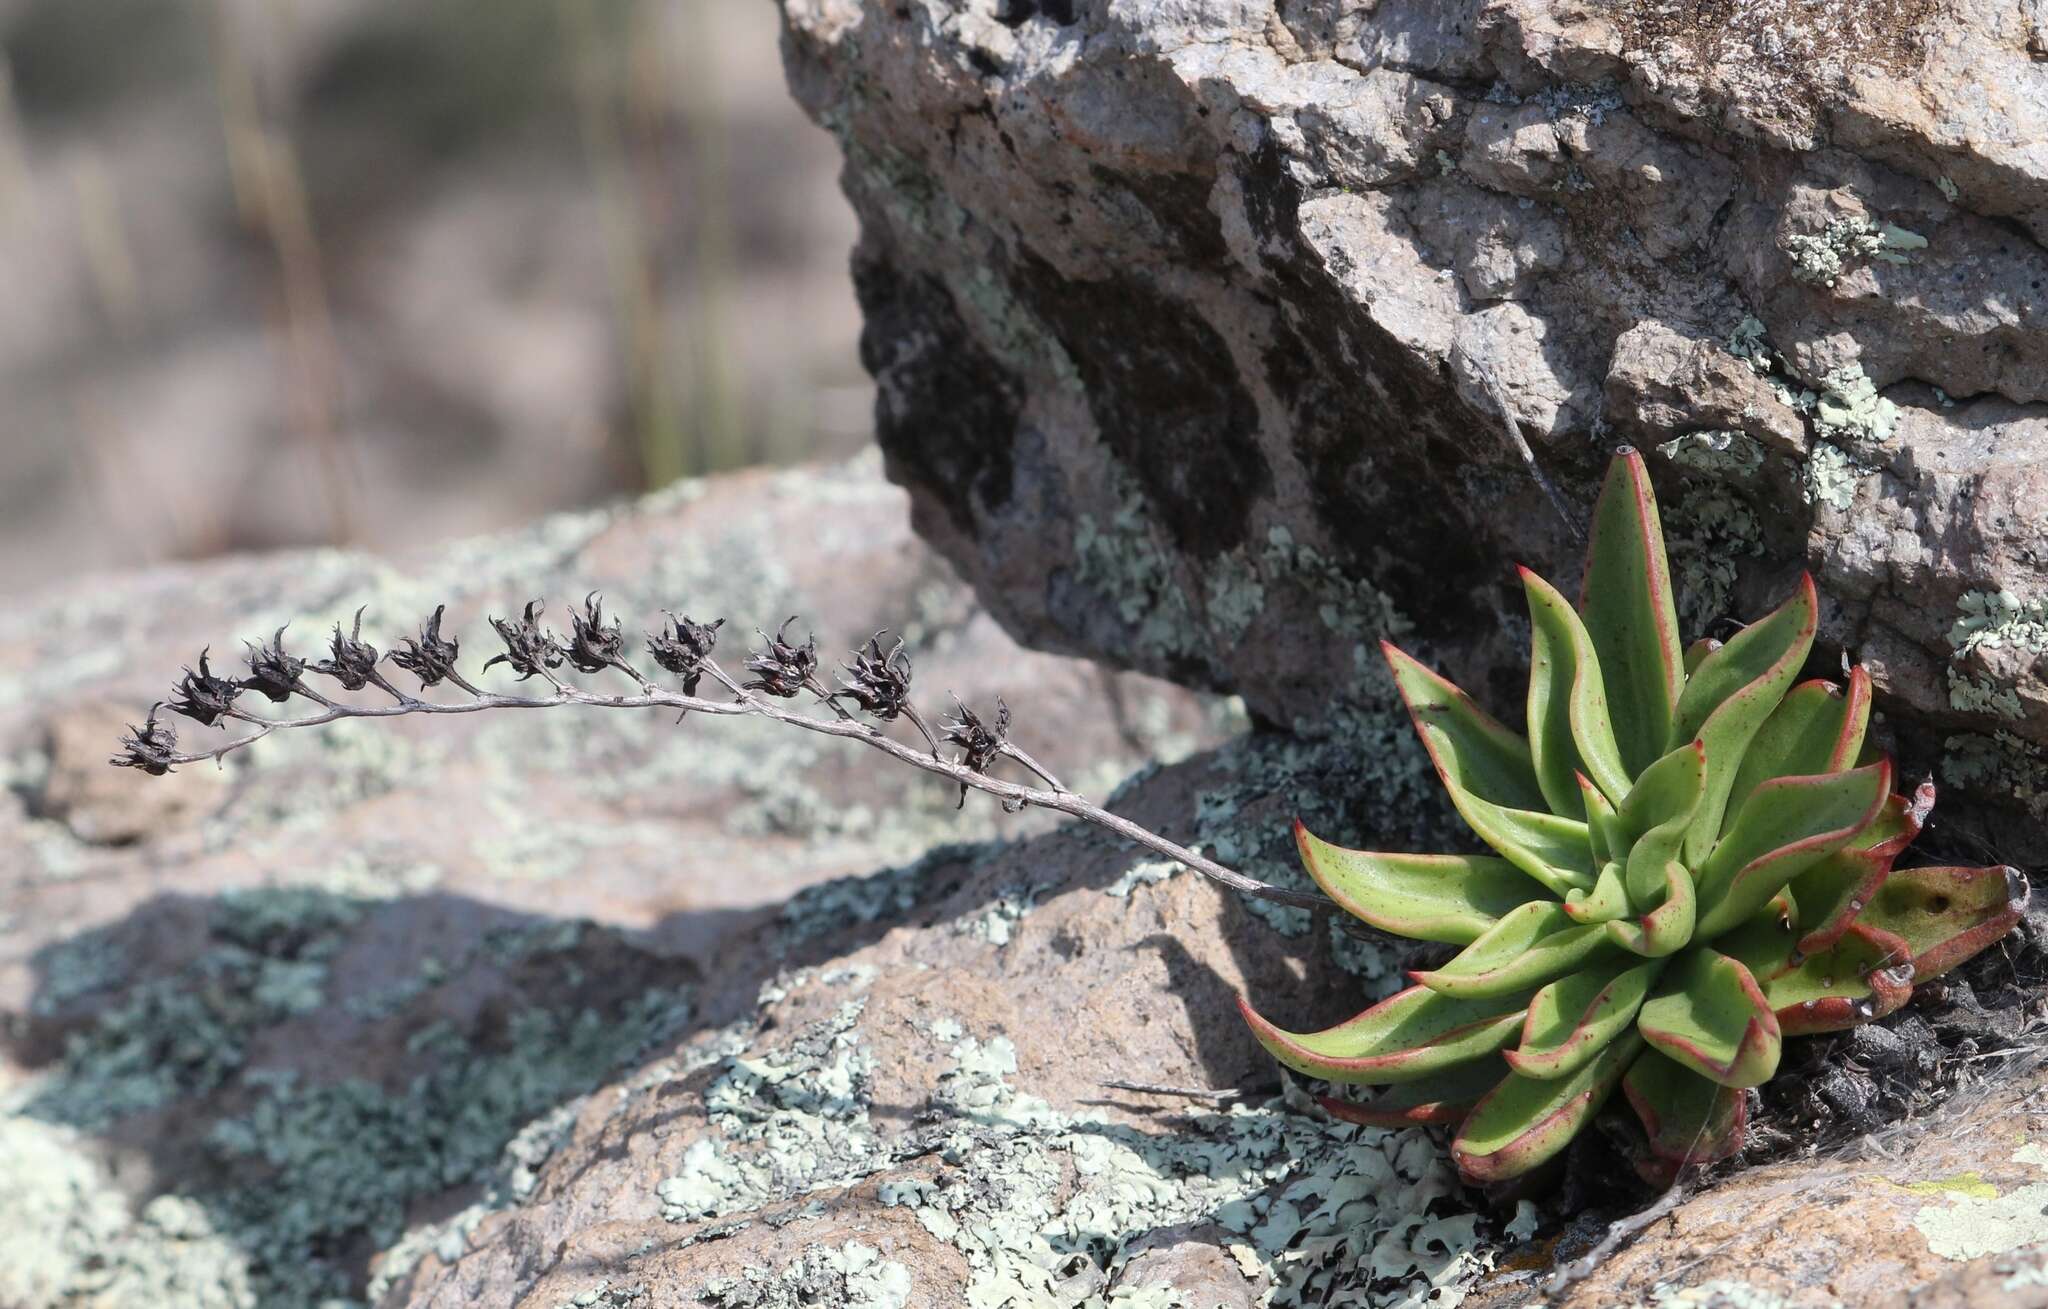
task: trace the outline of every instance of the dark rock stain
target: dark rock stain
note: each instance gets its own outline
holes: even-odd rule
[[[943,506],[956,527],[969,538],[977,537],[976,506],[990,514],[1006,506],[1012,494],[1014,446],[1022,407],[1020,382],[974,342],[948,289],[929,275],[907,275],[886,258],[857,254],[853,273],[864,322],[860,347],[862,364],[877,382],[875,417],[877,441],[890,459],[892,476],[921,485]]]

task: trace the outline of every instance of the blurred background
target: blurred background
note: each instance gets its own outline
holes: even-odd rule
[[[0,0],[0,595],[95,571],[276,546],[425,544],[718,469],[849,452],[867,438],[870,394],[856,357],[858,318],[845,268],[854,222],[835,185],[836,146],[798,112],[782,86],[774,6],[763,0]]]

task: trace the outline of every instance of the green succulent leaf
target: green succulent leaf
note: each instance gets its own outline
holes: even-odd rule
[[[1595,868],[1602,867],[1610,861],[1624,862],[1627,854],[1627,843],[1619,829],[1615,807],[1591,780],[1581,773],[1574,776],[1582,801]]]
[[[1683,955],[1661,980],[1655,994],[1642,1006],[1637,1027],[1650,1045],[1699,1074],[1727,1087],[1750,1087],[1764,1082],[1776,1071],[1781,1051],[1781,1036],[1777,1018],[1750,970],[1737,960],[1709,949],[1696,949]]]
[[[1611,463],[1593,515],[1592,532],[1580,608],[1606,685],[1613,734],[1625,774],[1634,777],[1671,746],[1671,725],[1684,681],[1675,599],[1658,511],[1646,467],[1639,453],[1625,449]]]
[[[1676,859],[1693,822],[1704,791],[1708,767],[1703,745],[1693,740],[1667,753],[1643,772],[1621,804],[1615,824],[1628,844],[1627,883],[1632,902],[1644,910],[1663,899],[1666,865]]]
[[[1729,794],[1724,820],[1724,832],[1756,787],[1776,778],[1841,772],[1855,767],[1866,734],[1870,710],[1871,682],[1861,666],[1851,668],[1847,690],[1821,679],[1795,685],[1761,726],[1744,753]]]
[[[1810,956],[1792,955],[1763,982],[1767,1000],[1777,1015],[1781,1031],[1790,1036],[1850,1028],[1897,1011],[1911,996],[1915,978],[1906,943],[1896,935],[1859,924],[1853,927],[1828,949]]]
[[[1392,644],[1384,641],[1381,646],[1398,688],[1433,761],[1449,788],[1504,807],[1539,810],[1547,803],[1536,778],[1528,741],[1482,710],[1466,693]]]
[[[1696,890],[1690,873],[1675,860],[1666,863],[1662,898],[1635,920],[1616,920],[1605,925],[1610,940],[1637,955],[1649,958],[1660,958],[1674,953],[1689,944],[1695,935],[1697,912]]]
[[[1631,904],[1626,888],[1624,872],[1620,864],[1609,860],[1602,868],[1591,891],[1573,891],[1566,896],[1564,904],[1567,915],[1575,922],[1583,924],[1602,924],[1621,918],[1630,912]]]
[[[1561,903],[1531,902],[1510,913],[1441,968],[1411,974],[1415,982],[1444,995],[1479,1000],[1526,992],[1578,968],[1610,948],[1604,925],[1575,925]]]
[[[1474,832],[1497,852],[1558,895],[1594,884],[1590,840],[1585,823],[1546,812],[1527,742],[1486,714],[1463,692],[1391,644],[1382,645],[1401,694],[1457,810]]]
[[[1367,1102],[1348,1101],[1331,1096],[1318,1096],[1318,1101],[1332,1116],[1348,1122],[1392,1128],[1420,1124],[1454,1124],[1462,1120],[1475,1104],[1509,1074],[1509,1068],[1497,1053],[1453,1067],[1427,1079],[1399,1084],[1383,1089]]]
[[[1864,768],[1819,776],[1778,778],[1760,785],[1748,798],[1742,810],[1696,875],[1701,909],[1696,933],[1709,940],[1751,918],[1803,871],[1842,848],[1879,817],[1891,793],[1891,764],[1884,760]]]
[[[1627,956],[1609,959],[1552,982],[1539,990],[1529,1003],[1519,1045],[1502,1053],[1509,1068],[1527,1078],[1552,1079],[1570,1075],[1591,1060],[1633,1021],[1663,965]]]
[[[2027,881],[2016,869],[2002,866],[1974,867],[1933,867],[1891,871],[1859,920],[1861,926],[1893,934],[1902,940],[1910,952],[1916,983],[1937,977],[2005,935],[2023,914],[2031,892]]]
[[[1721,1085],[1653,1049],[1645,1051],[1629,1069],[1623,1080],[1623,1093],[1645,1128],[1653,1155],[1666,1166],[1662,1172],[1675,1173],[1678,1168],[1715,1162],[1732,1156],[1742,1143],[1746,1124],[1746,1098],[1741,1090]]]
[[[1527,716],[1534,767],[1542,791],[1553,812],[1572,817],[1584,817],[1577,777],[1583,770],[1609,799],[1618,801],[1628,790],[1630,774],[1624,769],[1611,724],[1601,666],[1584,623],[1565,597],[1526,567],[1519,570],[1530,608],[1532,641]]]
[[[1753,737],[1780,702],[1809,653],[1817,625],[1817,598],[1810,575],[1803,575],[1798,591],[1773,613],[1744,629],[1719,649],[1702,660],[1680,696],[1669,741],[1670,749],[1697,738],[1705,746],[1708,772],[1704,796],[1685,844],[1685,860],[1696,867],[1719,834],[1738,766]]]
[[[1911,799],[1895,794],[1888,798],[1876,819],[1841,848],[1795,878],[1787,888],[1794,893],[1799,907],[1798,921],[1804,932],[1797,949],[1804,954],[1817,954],[1829,948],[1852,925],[1874,897],[1896,859],[1919,832],[1936,799],[1932,782],[1921,782]]]
[[[1319,840],[1297,821],[1294,830],[1303,865],[1320,888],[1348,912],[1382,930],[1412,939],[1467,945],[1493,927],[1501,917],[1544,893],[1526,874],[1504,859],[1479,855],[1424,855],[1377,853],[1347,849]]]
[[[1650,1137],[1637,1169],[1668,1185],[1681,1168],[1730,1156],[1745,1132],[1744,1091],[1777,1071],[1784,1036],[1847,1027],[1897,1010],[1919,981],[1951,968],[2008,932],[2027,904],[2027,882],[2011,868],[1895,869],[1935,801],[1931,783],[1907,797],[1891,794],[1892,768],[1868,744],[1873,682],[1863,668],[1849,669],[1845,685],[1794,681],[1814,646],[1819,604],[1810,576],[1775,611],[1728,639],[1680,646],[1660,523],[1640,457],[1623,451],[1603,484],[1579,606],[1522,569],[1532,628],[1526,738],[1492,718],[1460,689],[1393,646],[1382,645],[1399,690],[1456,808],[1492,854],[1417,855],[1345,850],[1295,828],[1302,859],[1318,885],[1347,911],[1389,933],[1462,947],[1442,967],[1410,974],[1415,985],[1327,1031],[1289,1033],[1240,1004],[1257,1038],[1287,1067],[1330,1081],[1392,1087],[1367,1101],[1324,1100],[1333,1117],[1370,1124],[1460,1123],[1452,1152],[1465,1179],[1482,1184],[1521,1176],[1556,1156],[1621,1084]]]
[[[1493,1053],[1514,1038],[1524,1016],[1527,994],[1474,1001],[1443,995],[1416,985],[1395,994],[1341,1024],[1315,1033],[1297,1033],[1278,1028],[1240,999],[1240,1011],[1262,1045],[1283,1064],[1306,1075],[1342,1083],[1389,1084],[1433,1076],[1452,1066]]]
[[[1454,1162],[1467,1179],[1484,1184],[1521,1176],[1556,1156],[1603,1105],[1643,1047],[1642,1037],[1626,1031],[1576,1072],[1563,1078],[1539,1079],[1512,1073],[1482,1099],[1462,1123],[1452,1145]]]

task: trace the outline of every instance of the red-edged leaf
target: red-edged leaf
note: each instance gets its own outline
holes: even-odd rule
[[[1858,923],[1826,950],[1810,956],[1792,955],[1762,983],[1785,1035],[1803,1035],[1853,1027],[1894,1012],[1911,997],[1915,978],[1905,942],[1897,936]]]
[[[1495,1183],[1525,1174],[1560,1153],[1601,1107],[1644,1046],[1640,1036],[1626,1031],[1573,1075],[1548,1081],[1512,1074],[1481,1099],[1461,1125],[1452,1145],[1453,1159],[1461,1174],[1471,1183]]]
[[[1891,764],[1883,760],[1860,770],[1816,776],[1779,778],[1757,787],[1697,873],[1700,912],[1696,933],[1707,941],[1749,919],[1800,874],[1846,845],[1880,816],[1891,793]]]
[[[1610,948],[1603,925],[1575,925],[1561,904],[1547,901],[1528,903],[1513,911],[1439,969],[1411,973],[1413,981],[1445,995],[1479,1000],[1527,992],[1579,967]]]
[[[1760,727],[1742,756],[1727,802],[1724,832],[1749,795],[1759,786],[1775,778],[1841,772],[1854,767],[1866,736],[1871,702],[1871,683],[1867,673],[1860,665],[1850,669],[1848,690],[1819,678],[1794,686]]]
[[[1574,887],[1589,888],[1593,881],[1590,840],[1584,823],[1547,812],[1526,741],[1487,715],[1463,692],[1391,644],[1381,645],[1418,731],[1458,811],[1475,833],[1497,852],[1560,896]]]
[[[1261,1044],[1283,1064],[1305,1074],[1335,1082],[1375,1084],[1396,1083],[1434,1075],[1463,1062],[1490,1054],[1513,1039],[1521,1024],[1526,996],[1476,1001],[1452,998],[1418,986],[1405,989],[1341,1024],[1315,1033],[1297,1033],[1278,1028],[1240,997],[1239,1010]]]
[[[1662,965],[1626,956],[1589,967],[1546,985],[1532,998],[1527,1009],[1519,1046],[1502,1051],[1504,1060],[1513,1071],[1529,1078],[1552,1079],[1570,1075],[1595,1057],[1602,1048],[1627,1029],[1647,997]]]
[[[1781,1051],[1779,1023],[1754,977],[1740,961],[1707,949],[1695,949],[1680,957],[1639,1012],[1637,1028],[1652,1046],[1699,1074],[1727,1087],[1747,1087],[1763,1083],[1776,1071]]]
[[[1858,920],[1859,925],[1894,934],[1903,940],[1911,953],[1916,984],[1939,976],[2003,937],[2024,913],[2030,894],[2028,880],[2016,869],[2003,866],[1893,869]]]
[[[1583,810],[1587,824],[1594,866],[1598,868],[1610,861],[1626,861],[1628,843],[1622,838],[1617,826],[1617,809],[1584,773],[1577,773],[1574,779],[1581,797]]]
[[[1388,1087],[1364,1103],[1319,1095],[1318,1102],[1336,1119],[1367,1125],[1394,1128],[1422,1124],[1454,1124],[1460,1122],[1482,1097],[1510,1073],[1504,1061],[1495,1055],[1462,1064],[1430,1078]]]
[[[1720,833],[1728,796],[1741,760],[1755,734],[1778,705],[1810,651],[1817,624],[1817,598],[1810,575],[1803,575],[1795,595],[1766,617],[1750,625],[1704,659],[1687,680],[1675,713],[1669,743],[1671,749],[1697,738],[1706,748],[1708,773],[1705,791],[1685,846],[1685,860],[1696,867]]]
[[[1932,781],[1923,781],[1910,800],[1896,793],[1890,797],[1876,819],[1845,846],[1797,877],[1790,886],[1799,906],[1799,923],[1805,931],[1797,948],[1804,954],[1817,954],[1831,947],[1865,909],[1889,873],[1897,856],[1915,839],[1936,800]]]
[[[1383,930],[1412,939],[1465,944],[1477,939],[1505,914],[1529,901],[1548,898],[1547,891],[1508,861],[1493,856],[1389,854],[1351,850],[1321,841],[1297,821],[1293,830],[1303,863],[1315,883],[1346,911]]]
[[[1583,622],[1564,596],[1528,568],[1519,568],[1531,615],[1532,645],[1526,715],[1533,761],[1539,784],[1553,812],[1574,817],[1584,817],[1576,777],[1581,771],[1590,776],[1609,799],[1617,802],[1628,791],[1631,774],[1624,768],[1610,719],[1602,666]]]
[[[1697,915],[1696,889],[1690,874],[1676,860],[1666,863],[1662,899],[1637,919],[1608,922],[1606,929],[1610,940],[1637,955],[1649,958],[1662,958],[1686,946],[1694,938]]]
[[[1666,865],[1677,858],[1702,800],[1708,765],[1703,745],[1693,740],[1669,752],[1643,771],[1619,808],[1616,825],[1628,843],[1627,885],[1632,903],[1643,910],[1661,901]]]
[[[1659,1164],[1657,1180],[1668,1182],[1680,1168],[1728,1159],[1741,1147],[1746,1131],[1746,1097],[1741,1090],[1723,1086],[1696,1073],[1655,1050],[1647,1050],[1630,1068],[1623,1081],[1624,1094],[1646,1130],[1652,1155]]]
[[[1671,747],[1668,736],[1684,678],[1673,588],[1654,493],[1641,455],[1626,449],[1614,457],[1595,508],[1580,607],[1605,682],[1613,733],[1625,774],[1634,777]]]
[[[1574,891],[1566,896],[1564,903],[1566,913],[1575,922],[1582,924],[1601,924],[1619,919],[1630,913],[1631,903],[1626,889],[1622,865],[1611,861],[1603,866],[1592,890],[1588,892]]]

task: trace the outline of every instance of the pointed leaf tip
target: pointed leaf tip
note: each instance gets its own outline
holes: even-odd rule
[[[1602,670],[1616,743],[1626,772],[1633,777],[1665,751],[1667,738],[1684,682],[1684,655],[1678,636],[1675,598],[1659,516],[1646,465],[1636,451],[1617,452],[1597,499],[1579,606]]]
[[[1546,890],[1507,860],[1484,855],[1425,855],[1369,852],[1344,848],[1319,840],[1297,820],[1293,828],[1301,861],[1314,882],[1344,910],[1382,930],[1412,939],[1468,944],[1493,927],[1504,915],[1528,902],[1548,898]]]
[[[1389,1084],[1436,1076],[1450,1067],[1491,1054],[1514,1037],[1522,1022],[1526,994],[1479,1001],[1451,998],[1418,986],[1405,989],[1344,1022],[1315,1033],[1298,1033],[1281,1029],[1257,1012],[1243,996],[1238,998],[1239,1011],[1257,1039],[1279,1062],[1306,1075],[1340,1083]]]

